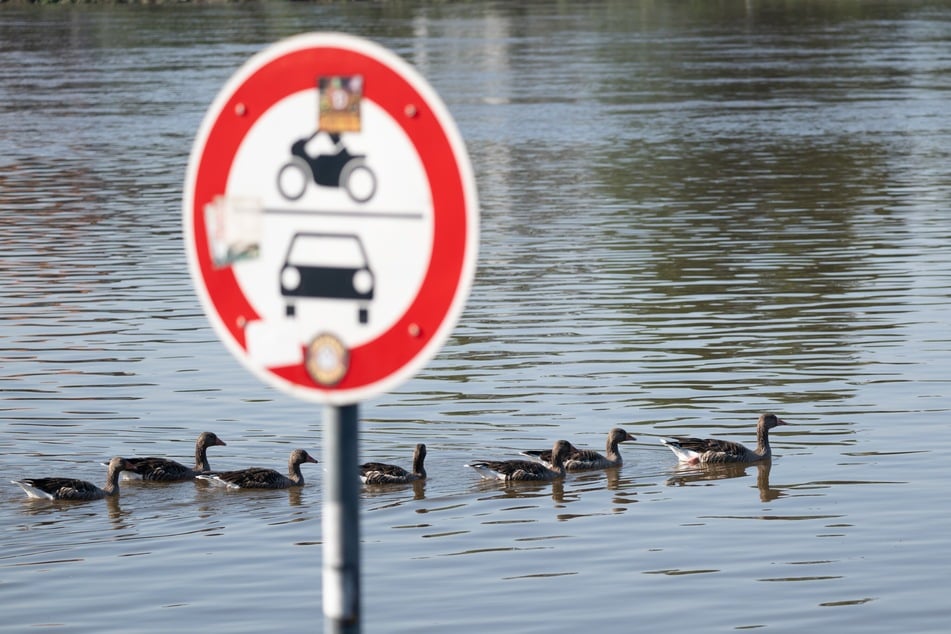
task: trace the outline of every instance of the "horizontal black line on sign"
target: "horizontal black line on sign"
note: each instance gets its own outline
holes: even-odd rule
[[[423,220],[424,214],[420,212],[363,212],[341,211],[322,211],[298,209],[287,209],[265,208],[264,213],[268,214],[322,216],[362,218],[385,219],[412,220]]]

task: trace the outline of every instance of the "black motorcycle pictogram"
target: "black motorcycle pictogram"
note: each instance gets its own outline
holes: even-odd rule
[[[282,196],[289,200],[298,200],[303,196],[310,181],[325,187],[338,187],[344,189],[353,201],[360,203],[368,202],[375,193],[377,183],[375,174],[366,163],[364,154],[351,154],[344,145],[339,134],[327,133],[334,145],[335,152],[331,154],[319,154],[312,156],[307,153],[307,145],[322,131],[318,130],[308,137],[299,139],[292,144],[291,149],[292,158],[280,168],[277,178],[277,186]]]

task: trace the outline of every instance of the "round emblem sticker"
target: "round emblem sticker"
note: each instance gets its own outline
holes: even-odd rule
[[[317,336],[307,347],[306,356],[306,368],[311,378],[319,384],[330,387],[340,382],[346,374],[349,366],[349,352],[342,342],[334,335],[325,333]]]

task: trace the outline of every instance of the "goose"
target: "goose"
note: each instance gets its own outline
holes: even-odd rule
[[[131,471],[125,475],[132,479],[138,478],[146,481],[177,482],[192,480],[200,473],[205,473],[211,470],[207,456],[208,448],[214,446],[226,446],[225,442],[212,432],[203,432],[197,438],[195,448],[195,468],[190,468],[174,460],[156,457],[127,458],[132,467]]]
[[[696,464],[750,463],[771,458],[771,451],[768,435],[769,430],[781,425],[788,425],[787,422],[770,413],[760,414],[757,425],[757,445],[755,449],[750,449],[737,442],[713,438],[704,439],[683,437],[674,437],[670,439],[661,439],[661,442],[670,448],[681,463]]]
[[[217,485],[224,486],[230,489],[281,489],[301,486],[305,484],[300,467],[302,463],[315,463],[319,462],[302,449],[295,449],[290,455],[288,462],[288,475],[286,476],[273,469],[254,467],[240,470],[222,471],[196,475],[197,479],[205,480]]]
[[[475,461],[465,465],[478,471],[483,479],[496,479],[508,482],[513,481],[549,481],[564,477],[566,473],[564,461],[573,447],[568,441],[558,439],[553,446],[552,453],[552,461],[550,466],[539,462],[524,460],[486,461]]]
[[[100,488],[90,482],[78,479],[60,477],[26,478],[11,481],[23,489],[29,498],[53,500],[69,500],[84,501],[95,500],[118,495],[119,491],[118,479],[121,471],[130,469],[131,465],[126,459],[117,456],[112,458],[108,464],[108,469],[105,486]]]
[[[606,456],[595,451],[578,449],[572,445],[571,450],[565,460],[565,467],[567,471],[579,471],[617,467],[622,466],[623,460],[618,450],[618,444],[625,441],[635,441],[635,437],[621,428],[617,427],[609,431],[606,444]],[[552,451],[548,450],[541,451],[535,450],[520,452],[527,456],[536,458],[546,465],[551,465]]]
[[[365,463],[361,465],[361,481],[365,484],[393,484],[408,483],[428,477],[424,467],[424,461],[427,453],[425,444],[419,443],[414,449],[412,473],[396,465],[374,462]]]

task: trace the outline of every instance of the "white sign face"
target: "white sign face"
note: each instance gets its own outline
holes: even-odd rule
[[[222,339],[244,364],[267,382],[302,397],[334,404],[353,403],[386,390],[415,373],[440,347],[458,319],[474,275],[478,233],[478,210],[474,183],[464,146],[444,106],[420,76],[392,54],[362,39],[336,34],[316,34],[291,38],[252,58],[226,85],[206,115],[191,155],[184,199],[184,225],[191,271],[207,313]]]

